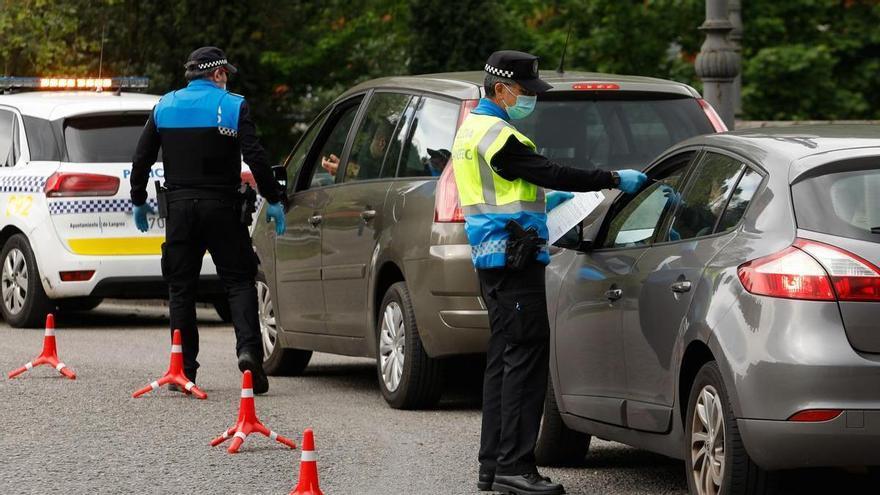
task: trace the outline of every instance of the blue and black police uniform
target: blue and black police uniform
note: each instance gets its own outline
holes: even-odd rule
[[[195,306],[198,282],[205,250],[210,253],[227,294],[237,341],[236,349],[240,359],[245,352],[261,366],[263,356],[255,284],[258,261],[253,249],[247,226],[241,222],[240,177],[242,158],[250,167],[260,193],[270,203],[281,202],[283,190],[274,178],[266,152],[259,143],[246,101],[242,96],[226,91],[207,79],[194,79],[184,88],[164,95],[152,112],[139,140],[130,177],[132,202],[137,206],[146,203],[150,168],[156,161],[161,147],[168,201],[165,242],[162,246],[162,274],[169,285],[170,327],[182,332],[185,373],[195,382],[199,344]],[[234,71],[219,48],[207,47],[194,51],[187,66],[191,70],[208,70],[222,65]]]

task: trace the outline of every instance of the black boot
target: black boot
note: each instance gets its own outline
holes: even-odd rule
[[[480,491],[491,491],[493,484],[495,476],[495,471],[488,471],[480,470],[479,475],[478,482],[477,486]]]
[[[557,483],[552,482],[535,472],[521,475],[496,475],[494,481],[492,489],[497,492],[505,494],[522,495],[561,495],[565,493],[563,486]]]
[[[255,357],[250,351],[242,351],[238,358],[238,366],[241,372],[247,370],[251,371],[253,380],[253,390],[254,394],[258,395],[266,393],[269,388],[269,384],[268,379],[262,367],[262,362]]]

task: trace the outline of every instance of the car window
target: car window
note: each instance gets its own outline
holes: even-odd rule
[[[335,157],[341,161],[346,140],[360,105],[351,104],[332,117],[335,121],[327,132],[322,132],[326,137],[319,151],[313,159],[309,188],[321,187],[335,183],[335,174],[328,171],[322,167],[322,158],[330,158]]]
[[[629,168],[642,169],[663,151],[678,142],[693,136],[714,132],[710,122],[695,99],[659,94],[608,91],[598,96],[593,92],[568,91],[550,93],[540,96],[536,109],[529,117],[517,122],[517,128],[535,142],[539,153],[565,165],[583,169],[615,170]]]
[[[305,162],[307,155],[325,122],[327,118],[326,114],[318,119],[306,132],[300,140],[285,162],[288,190],[292,192],[295,190],[296,180],[300,170]]]
[[[667,239],[671,241],[689,239],[712,234],[719,218],[724,209],[745,166],[742,161],[723,155],[709,152],[705,155],[697,166],[695,176],[690,182],[675,213],[671,228],[667,234]]]
[[[738,183],[722,216],[718,226],[715,232],[724,232],[730,230],[738,224],[758,188],[763,180],[763,176],[751,168],[747,168]]]
[[[15,114],[9,111],[0,110],[0,166],[10,166],[15,164],[17,157],[13,158],[14,154],[13,135],[13,130],[16,126]]]
[[[448,101],[427,97],[421,100],[410,130],[410,140],[404,148],[398,173],[398,177],[438,177],[449,162],[460,111],[460,105]]]
[[[649,245],[664,215],[674,204],[674,195],[671,193],[679,187],[686,171],[689,160],[682,160],[679,165],[656,177],[652,177],[652,181],[614,216],[610,222],[603,247],[608,248],[622,248]]]
[[[71,162],[84,163],[130,163],[140,137],[149,114],[123,114],[68,118],[64,123],[64,142],[67,150],[68,158]],[[162,161],[160,156],[157,161]]]
[[[824,173],[798,181],[792,188],[795,212],[798,228],[854,239],[876,242],[880,239],[880,170],[878,156],[861,159],[831,163],[821,167]]]
[[[404,113],[412,96],[403,94],[379,92],[373,95],[355,136],[350,154],[345,167],[343,182],[359,181],[379,178],[391,175],[382,172],[385,166],[396,167],[397,161],[397,156],[389,160],[390,145],[400,124],[404,119]]]
[[[409,143],[408,137],[413,117],[418,108],[420,101],[420,97],[412,97],[404,111],[403,117],[399,122],[396,128],[383,164],[382,175],[383,178],[391,178],[396,176],[401,153],[405,144]]]

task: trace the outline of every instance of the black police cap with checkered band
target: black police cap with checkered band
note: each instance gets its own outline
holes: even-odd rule
[[[236,67],[229,63],[223,50],[212,46],[205,46],[197,49],[191,53],[187,62],[184,67],[189,70],[207,70],[219,67],[223,67],[231,73],[237,73]]]
[[[552,86],[539,78],[538,65],[538,57],[524,52],[509,50],[495,51],[488,59],[484,69],[489,74],[513,80],[528,90],[535,93],[542,93],[552,88]]]

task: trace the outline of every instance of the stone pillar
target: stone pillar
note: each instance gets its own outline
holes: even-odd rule
[[[728,4],[727,0],[706,0],[706,20],[699,28],[706,33],[706,38],[696,59],[695,64],[696,72],[703,82],[703,96],[716,110],[729,129],[734,129],[735,119],[733,85],[734,80],[740,71],[740,61],[728,38],[733,26],[729,19]]]
[[[729,7],[730,13],[729,17],[733,27],[729,37],[741,65],[742,59],[742,50],[743,26],[741,12],[741,6],[742,0],[729,0]],[[734,80],[733,87],[734,110],[737,117],[742,114],[741,88],[742,88],[742,71],[740,71]]]

